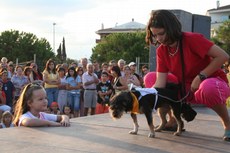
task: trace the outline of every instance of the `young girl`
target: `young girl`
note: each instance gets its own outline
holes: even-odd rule
[[[0,123],[0,128],[7,128],[14,127],[14,124],[12,122],[13,116],[9,111],[5,111],[2,115],[1,124]]]
[[[46,92],[44,88],[41,85],[37,84],[29,83],[31,84],[26,85],[21,94],[16,104],[13,122],[16,126],[38,127],[45,126],[70,126],[69,117],[65,115],[60,115],[48,114],[43,111],[47,111],[47,104],[48,104]]]
[[[58,95],[58,99],[57,103],[58,101],[58,106],[61,113],[63,113],[63,106],[67,104],[67,97],[66,82],[66,77],[65,73],[66,73],[64,68],[63,67],[59,67],[58,69],[58,73],[60,78],[61,83],[58,85],[59,90]]]
[[[74,112],[74,117],[78,117],[79,116],[80,104],[80,95],[81,81],[80,76],[77,75],[77,72],[76,72],[74,67],[70,67],[68,70],[68,73],[66,78],[67,86],[66,84],[66,89],[68,90],[67,94],[68,98],[68,103],[71,107]]]
[[[69,105],[65,105],[63,108],[63,114],[67,115],[69,118],[74,118],[74,116],[72,112],[71,107]]]

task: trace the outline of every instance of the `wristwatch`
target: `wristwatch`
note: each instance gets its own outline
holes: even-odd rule
[[[198,75],[201,81],[205,80],[207,77],[206,75],[201,72],[198,74]]]

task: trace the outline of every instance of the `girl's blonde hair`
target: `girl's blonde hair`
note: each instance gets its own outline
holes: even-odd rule
[[[15,108],[13,120],[13,122],[17,127],[18,125],[19,118],[22,117],[20,116],[30,110],[30,106],[29,108],[28,103],[30,101],[32,101],[33,92],[36,90],[44,89],[41,85],[34,83],[28,83],[30,84],[26,85],[22,91],[22,92],[19,98],[16,103]]]
[[[1,122],[4,123],[4,118],[7,116],[11,116],[13,119],[13,116],[11,112],[7,111],[5,111],[2,115],[2,117]]]

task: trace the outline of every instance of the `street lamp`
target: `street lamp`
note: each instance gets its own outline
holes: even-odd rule
[[[55,52],[55,27],[56,23],[53,23],[53,52]]]

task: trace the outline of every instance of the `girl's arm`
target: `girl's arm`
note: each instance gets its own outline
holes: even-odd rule
[[[43,74],[43,81],[48,84],[51,84],[51,82],[48,78],[48,75],[45,71]]]
[[[58,121],[61,125],[62,126],[67,126],[65,127],[70,126],[70,124],[69,117],[66,115],[57,115],[57,123]]]
[[[66,90],[73,90],[73,87],[69,86],[71,85],[67,83],[66,86]]]
[[[33,76],[33,72],[31,72],[29,76],[30,81],[33,82],[34,80]]]
[[[165,88],[167,81],[167,76],[168,74],[167,73],[163,73],[157,72],[156,81],[154,85],[153,86],[153,87],[164,88]]]
[[[139,80],[138,79],[135,75],[132,75],[132,77],[130,81],[132,83],[137,86],[140,86],[141,85]]]
[[[38,127],[53,126],[61,126],[61,123],[52,121],[43,120],[39,119],[26,118],[23,120],[22,121],[20,126],[31,127]]]
[[[120,77],[118,78],[120,82],[122,85],[122,86],[117,87],[116,85],[115,89],[120,90],[127,90],[128,88],[128,87],[127,83],[123,77]]]
[[[199,73],[201,73],[207,77],[214,73],[216,71],[222,66],[225,61],[229,60],[229,56],[224,50],[219,47],[215,45],[213,45],[209,50],[207,55],[211,57],[212,57],[212,59],[208,66]],[[198,75],[194,78],[194,79],[191,85],[191,90],[194,92],[198,89],[200,84],[202,81]]]

